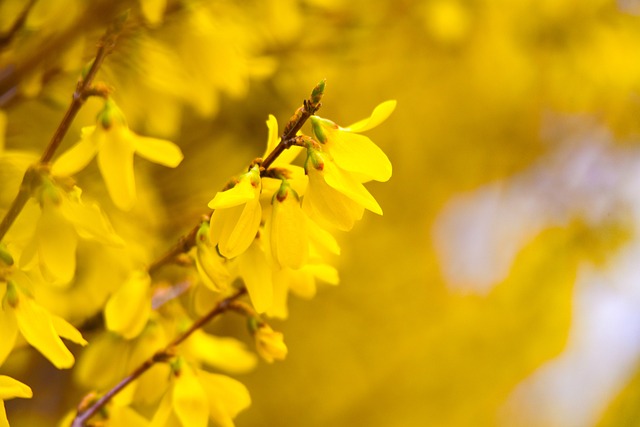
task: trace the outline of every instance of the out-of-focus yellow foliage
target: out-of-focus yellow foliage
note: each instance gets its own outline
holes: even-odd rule
[[[54,371],[36,352],[17,351],[0,368],[0,373],[20,379],[34,390],[33,399],[5,401],[12,427],[50,425],[76,406],[93,374],[101,384],[111,384],[131,368],[121,356],[139,347],[107,333],[91,333],[92,318],[137,266],[150,262],[193,226],[214,194],[263,152],[269,113],[283,124],[315,83],[326,77],[327,88],[319,115],[341,124],[356,122],[384,99],[397,99],[397,109],[385,124],[368,132],[393,163],[393,175],[386,185],[366,184],[385,214],[364,216],[349,235],[338,234],[340,287],[320,286],[313,302],[293,297],[269,314],[289,320],[271,324],[285,335],[287,360],[278,364],[260,363],[257,370],[237,377],[251,393],[234,381],[195,369],[185,378],[202,392],[232,390],[235,399],[200,416],[225,421],[252,402],[235,420],[236,426],[571,426],[639,424],[640,367],[640,148],[640,2],[633,0],[366,0],[138,1],[36,1],[21,30],[5,42],[26,1],[0,1],[0,128],[8,117],[0,159],[0,207],[4,211],[17,190],[23,172],[49,140],[67,105],[77,77],[93,53],[97,37],[124,9],[132,9],[120,42],[97,77],[114,87],[114,97],[135,132],[176,142],[185,158],[175,171],[135,161],[138,204],[125,216],[111,202],[94,163],[78,174],[84,197],[99,201],[127,247],[104,248],[87,239],[78,241],[78,265],[83,265],[65,291],[42,288],[39,295],[45,309],[89,330],[87,352],[78,349],[80,374]],[[167,381],[167,390],[155,390],[152,382],[170,375],[168,366],[155,367],[134,389],[140,412],[151,420],[150,401],[166,400],[167,417],[181,417],[180,408],[169,408],[172,398],[179,400],[185,383]],[[102,104],[90,99],[75,121],[60,150],[69,149],[80,137],[81,127],[93,124]],[[163,345],[181,325],[148,326],[136,340]],[[244,327],[232,313],[210,327],[215,333],[244,337]],[[93,346],[113,351],[113,365],[98,370]],[[213,284],[185,304],[200,312],[216,288]],[[289,280],[302,296],[315,294],[314,279]],[[169,269],[167,281],[179,275]]]

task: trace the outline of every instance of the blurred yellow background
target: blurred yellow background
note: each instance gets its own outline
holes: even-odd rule
[[[251,391],[253,405],[236,419],[237,426],[640,426],[640,241],[636,232],[640,219],[640,2],[635,0],[383,0],[273,0],[240,2],[206,1],[224,49],[184,42],[193,27],[167,9],[163,23],[144,23],[123,37],[122,47],[111,55],[100,78],[113,85],[133,128],[174,139],[185,151],[185,162],[173,172],[147,166],[150,203],[162,203],[166,210],[153,215],[156,254],[192,225],[216,191],[264,150],[267,114],[274,114],[282,125],[320,79],[328,79],[320,115],[345,126],[367,116],[378,102],[396,98],[399,105],[389,121],[367,134],[388,154],[395,170],[390,182],[368,185],[385,212],[381,218],[368,213],[351,233],[337,236],[343,250],[339,259],[340,287],[323,287],[311,302],[290,298],[289,320],[274,323],[284,334],[289,350],[288,359],[239,378]],[[55,127],[74,85],[77,67],[66,70],[49,55],[23,75],[21,93],[4,100],[9,120],[5,147],[39,149]],[[69,35],[54,46],[66,51],[78,40],[87,38],[85,61],[105,20],[125,7],[139,8],[138,2],[82,2],[42,1],[54,10],[72,5],[78,13],[69,17]],[[7,403],[15,426],[35,425],[67,411],[82,393],[72,389],[69,377],[48,367],[32,368],[34,375],[55,375],[69,396],[37,396],[31,401]],[[216,75],[204,100],[180,86],[171,66],[209,66],[197,73]],[[164,52],[149,40],[161,40],[183,64],[151,58]],[[245,334],[237,318],[228,316],[218,330]],[[90,105],[75,122],[75,131],[91,121],[96,109]],[[4,65],[27,63],[25,52],[2,56]],[[187,49],[212,49],[195,52],[208,60],[194,61]],[[58,25],[46,20],[37,31]],[[197,8],[200,2],[176,2]],[[100,7],[110,12],[96,18]],[[178,114],[168,105],[183,106]]]

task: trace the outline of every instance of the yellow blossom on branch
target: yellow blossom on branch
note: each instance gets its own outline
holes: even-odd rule
[[[211,216],[210,227],[210,240],[213,245],[217,245],[220,254],[227,258],[234,258],[246,251],[256,237],[262,216],[262,210],[260,204],[261,182],[259,167],[256,165],[248,172],[240,176],[237,183],[231,188],[217,193],[215,197],[209,203],[209,207],[216,210]]]
[[[25,287],[11,280],[4,283],[0,282],[0,295],[3,295],[0,310],[0,329],[2,333],[2,340],[0,340],[0,365],[5,360],[15,343],[19,331],[26,341],[39,351],[55,366],[59,369],[70,368],[74,363],[74,357],[61,340],[61,337],[82,345],[87,344],[79,331],[64,319],[51,313],[37,303],[24,291]]]
[[[60,176],[70,176],[80,171],[97,155],[98,165],[112,200],[116,206],[123,210],[131,210],[136,200],[136,194],[133,163],[133,157],[135,153],[155,163],[174,168],[179,165],[183,158],[181,150],[172,142],[160,139],[140,136],[132,132],[127,125],[124,115],[112,100],[107,100],[103,109],[99,114],[97,125],[83,128],[81,140],[56,160],[52,167],[52,174]]]
[[[273,331],[269,325],[263,324],[258,327],[254,334],[256,349],[258,353],[263,359],[269,363],[272,363],[276,360],[284,360],[287,354],[288,350],[283,340],[283,334],[279,332]]]

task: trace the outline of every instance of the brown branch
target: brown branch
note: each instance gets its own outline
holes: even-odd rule
[[[215,317],[230,309],[232,303],[247,292],[244,286],[234,294],[218,302],[213,309],[193,323],[189,329],[179,335],[162,349],[157,351],[153,356],[146,360],[131,373],[117,384],[86,410],[79,410],[70,427],[84,427],[89,420],[115,396],[126,387],[157,363],[165,362],[171,359],[175,354],[175,347],[182,343],[188,338],[197,330],[201,328]]]
[[[11,27],[4,35],[0,36],[0,49],[5,47],[12,41],[14,37],[22,27],[23,27],[29,13],[35,4],[37,0],[30,0],[18,16]]]
[[[39,170],[51,160],[80,109],[88,97],[97,93],[92,89],[92,83],[98,70],[105,58],[114,48],[121,24],[117,23],[109,28],[99,43],[99,47],[92,65],[84,77],[79,80],[70,105],[39,160],[36,164],[26,170],[20,188],[9,209],[0,223],[0,240],[1,242],[29,199],[34,184],[37,178],[35,171]]]

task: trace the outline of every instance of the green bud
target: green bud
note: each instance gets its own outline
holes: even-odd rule
[[[311,121],[313,134],[319,142],[324,144],[327,140],[327,137],[323,128],[322,123],[322,119],[319,118],[313,115],[310,119]]]
[[[313,168],[320,171],[324,169],[324,160],[320,151],[310,148],[307,151],[307,158],[304,166],[306,171],[308,168],[308,163],[310,162]]]
[[[247,318],[247,327],[251,335],[255,335],[260,326],[260,322],[259,321],[256,317],[250,316],[248,317]]]
[[[11,255],[4,244],[0,243],[0,261],[4,263],[7,266],[12,266],[14,263],[13,257]]]
[[[109,129],[114,123],[122,125],[126,125],[126,120],[122,112],[111,98],[106,98],[103,108],[97,115],[97,120],[100,125],[104,129]]]
[[[19,299],[19,294],[15,282],[8,280],[7,285],[6,292],[4,297],[3,302],[5,302],[10,306],[14,308],[18,305]]]
[[[208,222],[204,220],[201,224],[196,236],[196,244],[199,245],[206,243],[209,239],[209,231],[210,227]]]
[[[318,83],[314,88],[311,95],[311,101],[314,105],[319,103],[324,93],[325,86],[326,82],[326,79],[324,79]]]

